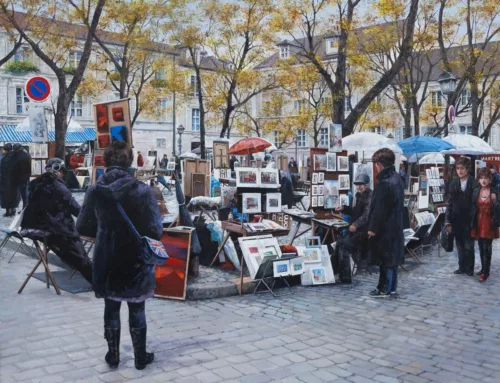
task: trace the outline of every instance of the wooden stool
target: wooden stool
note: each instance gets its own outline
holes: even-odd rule
[[[50,288],[49,279],[52,283],[57,294],[60,295],[61,293],[59,288],[50,270],[48,261],[48,257],[49,249],[47,245],[47,235],[43,235],[43,243],[41,246],[38,239],[32,239],[34,243],[37,255],[39,259],[37,263],[28,276],[20,288],[18,294],[22,292],[24,288],[39,266],[42,263],[45,269],[46,281],[47,288]]]

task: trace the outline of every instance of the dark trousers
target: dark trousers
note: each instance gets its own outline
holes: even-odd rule
[[[109,299],[105,299],[104,321],[105,327],[116,328],[121,328],[120,315],[121,302]],[[132,328],[142,328],[146,327],[145,305],[145,301],[136,303],[127,302],[129,310],[129,326]]]
[[[85,250],[84,246],[79,238],[54,235],[51,235],[48,239],[48,247],[64,262],[81,273],[84,278],[90,283],[92,284],[92,263]]]
[[[388,267],[380,266],[379,283],[377,287],[379,291],[386,293],[396,292],[398,283],[398,276],[397,267]]]
[[[474,252],[474,240],[470,236],[468,232],[466,233],[464,232],[459,235],[455,236],[456,243],[458,256],[459,266],[459,270],[466,273],[472,273],[474,270],[475,255]]]
[[[492,255],[492,244],[493,240],[492,239],[488,239],[480,238],[478,241],[479,248],[480,252],[481,264],[481,269],[486,276],[489,276],[490,272],[491,261]]]
[[[22,182],[19,187],[19,191],[22,201],[23,205],[23,209],[26,207],[28,198],[28,182]]]

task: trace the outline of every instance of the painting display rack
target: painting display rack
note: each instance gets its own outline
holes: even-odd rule
[[[275,297],[279,297],[294,294],[294,292],[290,285],[288,281],[288,277],[284,276],[274,277],[273,275],[269,275],[269,271],[272,273],[274,261],[275,262],[281,261],[281,259],[275,259],[262,263],[257,274],[262,276],[260,278],[253,280],[257,283],[254,289],[253,294],[271,293]],[[276,294],[274,290],[276,286],[276,283],[279,279],[288,289],[286,293]],[[265,289],[258,290],[263,285]]]

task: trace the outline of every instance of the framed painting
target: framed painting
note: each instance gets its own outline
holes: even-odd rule
[[[313,161],[314,159],[314,168],[312,168],[316,171],[326,171],[327,169],[327,158],[326,154],[314,154]]]
[[[290,261],[286,260],[287,261],[275,261],[273,264],[273,274],[275,278],[285,276],[287,276],[291,274],[290,267]]]
[[[228,155],[229,147],[229,142],[222,142],[214,141],[213,144],[214,169],[225,169],[229,168],[229,153]]]
[[[167,166],[166,170],[169,171],[175,171],[176,164],[175,159],[176,158],[171,158],[167,164]]]
[[[261,194],[259,193],[243,193],[242,196],[242,212],[245,213],[259,213],[262,211],[261,208]]]
[[[350,179],[348,174],[344,175],[339,175],[338,179],[339,183],[339,190],[349,190],[350,186]]]
[[[278,177],[279,171],[276,169],[269,169],[265,168],[267,169],[259,169],[259,179],[260,187],[263,188],[278,188],[279,186],[279,182]]]
[[[327,166],[326,171],[330,172],[332,171],[336,171],[337,169],[337,157],[336,153],[328,153],[326,154],[327,158]]]
[[[94,155],[94,166],[97,167],[105,167],[104,156],[104,150],[95,150]]]
[[[342,125],[338,124],[330,123],[329,126],[329,151],[332,152],[341,152],[342,150]]]
[[[259,178],[258,169],[254,168],[236,168],[236,183],[237,187],[259,187]]]
[[[95,119],[95,123],[97,128],[97,132],[100,134],[109,134],[109,124],[107,110],[107,105],[105,104],[96,104],[95,106],[94,104],[95,114],[94,112]]]
[[[310,269],[312,280],[313,285],[325,284],[328,283],[327,280],[326,275],[326,271],[324,267],[314,267]]]
[[[163,244],[169,256],[169,258],[165,264],[160,266],[155,266],[156,285],[155,292],[156,297],[184,300],[186,299],[187,280],[190,255],[191,240],[192,230],[187,230],[183,228],[182,230],[165,229],[160,240]]]
[[[281,206],[282,208],[281,199],[281,193],[270,193],[266,194],[266,212],[269,213],[277,213],[281,212]]]
[[[337,159],[338,163],[337,166],[337,170],[340,172],[344,172],[349,171],[349,164],[348,157],[346,156],[338,156]]]

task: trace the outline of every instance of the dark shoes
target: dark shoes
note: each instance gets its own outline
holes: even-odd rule
[[[481,275],[485,272],[481,269],[480,271],[475,274],[479,276]]]
[[[150,353],[146,352],[146,343],[147,327],[141,328],[134,328],[130,327],[130,332],[132,340],[134,350],[135,364],[136,369],[141,370],[145,368],[147,364],[149,364],[154,361],[154,353]]]
[[[383,298],[390,297],[391,294],[390,293],[386,293],[378,290],[379,289],[374,289],[369,293],[370,297],[377,298]]]
[[[483,273],[483,275],[482,273],[479,279],[479,282],[483,282],[487,280],[489,276],[489,275]]]
[[[470,271],[466,273],[468,276],[473,276],[474,274],[474,272],[472,271]]]
[[[117,368],[120,361],[119,356],[120,334],[121,328],[115,328],[105,327],[105,332],[104,334],[108,344],[108,352],[105,357],[105,360],[111,368]]]
[[[465,272],[459,269],[455,271],[454,270],[454,274],[462,274]]]

